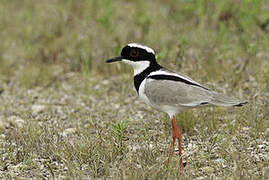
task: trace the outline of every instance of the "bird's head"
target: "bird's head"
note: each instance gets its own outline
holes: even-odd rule
[[[120,61],[121,61],[132,66],[134,70],[134,73],[135,75],[141,72],[151,65],[153,64],[157,64],[156,62],[155,51],[151,48],[140,44],[134,43],[130,43],[123,48],[121,52],[121,55],[107,60],[106,62],[109,63]]]

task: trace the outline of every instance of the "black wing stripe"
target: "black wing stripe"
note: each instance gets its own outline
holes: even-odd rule
[[[177,81],[185,83],[191,85],[200,87],[204,89],[209,90],[209,89],[200,85],[187,80],[179,77],[178,76],[168,75],[150,75],[152,76],[148,76],[148,78],[158,80],[166,80]]]

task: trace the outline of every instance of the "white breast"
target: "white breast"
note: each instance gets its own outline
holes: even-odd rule
[[[147,104],[151,106],[152,106],[152,105],[145,93],[145,85],[147,78],[145,78],[142,82],[139,87],[139,93],[138,91],[139,97],[140,99]]]

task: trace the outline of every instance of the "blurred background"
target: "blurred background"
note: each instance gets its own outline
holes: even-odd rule
[[[35,86],[46,86],[65,74],[71,72],[86,74],[90,78],[97,74],[103,76],[119,74],[126,71],[126,66],[108,66],[103,62],[108,58],[119,54],[122,47],[131,42],[143,43],[157,50],[159,63],[172,69],[185,71],[194,78],[202,78],[207,81],[226,81],[230,84],[240,83],[242,76],[245,80],[251,76],[260,84],[268,84],[269,75],[268,54],[269,43],[268,39],[269,27],[269,5],[268,1],[257,0],[253,1],[245,0],[197,1],[193,0],[123,1],[100,0],[96,1],[90,0],[77,0],[35,1],[31,0],[15,1],[1,0],[0,5],[0,73],[2,81],[15,81],[28,88]]]
[[[193,179],[236,179],[240,178],[259,179],[269,179],[269,141],[269,0],[263,0],[124,0],[0,0],[0,178],[7,179],[41,178],[70,179],[104,178],[111,179],[176,179],[180,178]],[[122,47],[131,42],[141,43],[155,49],[160,64],[176,72],[180,72],[189,76],[198,82],[217,91],[250,101],[247,105],[241,108],[208,108],[188,111],[178,115],[177,122],[183,134],[184,159],[187,165],[181,177],[179,173],[178,160],[175,156],[167,169],[163,165],[166,160],[171,134],[171,127],[169,119],[165,114],[153,110],[140,101],[133,86],[131,68],[120,63],[106,64],[105,60],[120,54]]]

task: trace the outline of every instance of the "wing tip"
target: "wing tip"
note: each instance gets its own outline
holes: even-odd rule
[[[235,105],[233,106],[240,107],[241,107],[249,102],[245,101],[243,102],[239,102],[241,103]]]

